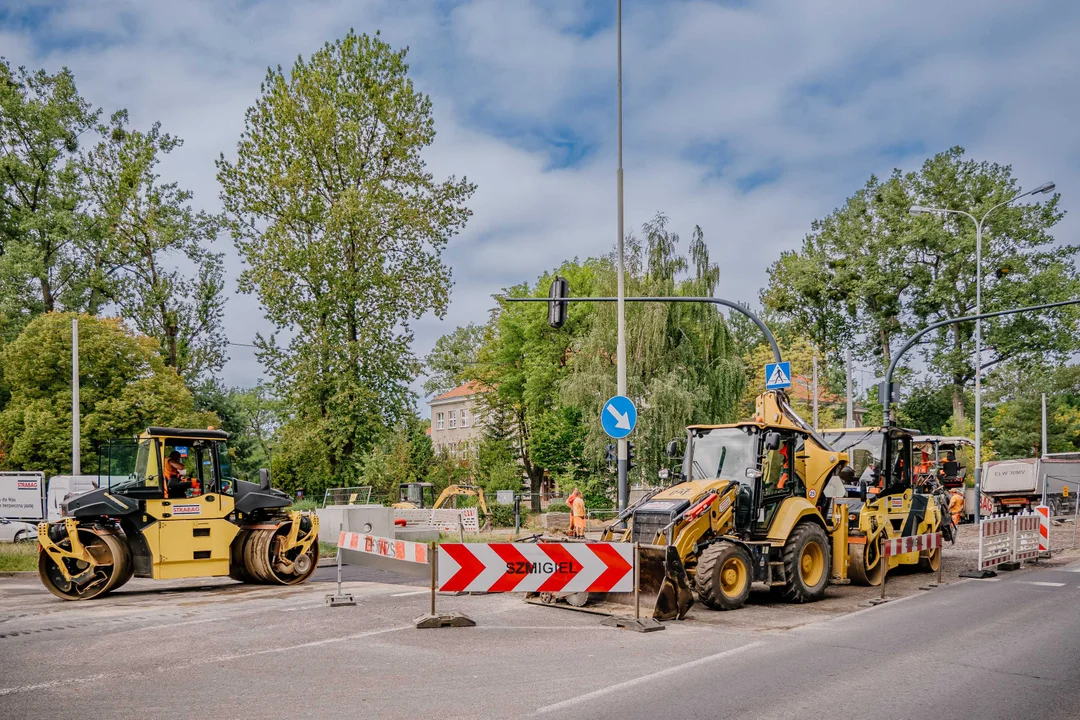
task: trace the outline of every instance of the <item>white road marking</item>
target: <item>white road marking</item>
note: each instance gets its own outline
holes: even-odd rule
[[[762,645],[762,641],[755,642],[665,669],[616,684],[579,696],[539,708],[533,714],[540,715],[563,709],[586,702],[639,685],[728,657]]]
[[[412,596],[421,594],[430,593],[430,589],[426,589],[422,590],[419,590],[399,593],[391,594],[390,597],[401,597]]]
[[[1019,584],[1024,584],[1047,587],[1062,587],[1067,583],[1059,582],[1029,581],[1015,581]]]
[[[170,672],[195,666],[224,662],[305,648],[315,647],[399,631],[415,627],[411,625],[393,627],[286,646],[230,655],[199,659],[183,663],[162,666],[150,669],[144,672],[106,673],[86,677],[61,679],[30,685],[5,688],[0,688],[0,697],[15,694],[67,685],[110,679],[122,678],[126,679],[137,676],[146,675],[152,672]]]

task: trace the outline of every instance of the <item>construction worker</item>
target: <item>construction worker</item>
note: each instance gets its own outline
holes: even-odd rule
[[[187,492],[193,488],[192,482],[185,477],[186,471],[180,453],[174,449],[168,456],[164,464],[163,471],[166,489],[166,497],[173,498],[179,498],[186,497]]]
[[[914,482],[917,487],[925,483],[932,471],[931,461],[927,452],[922,450],[921,455],[921,462],[915,468],[915,473]]]
[[[950,497],[948,510],[953,520],[954,525],[958,527],[961,521],[965,506],[965,501],[963,493],[957,488],[950,489]]]
[[[585,537],[586,521],[586,508],[584,499],[578,488],[574,488],[568,500],[571,511],[570,537]]]

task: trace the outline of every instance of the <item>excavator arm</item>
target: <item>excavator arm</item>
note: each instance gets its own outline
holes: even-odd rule
[[[483,489],[477,486],[463,485],[449,485],[442,492],[433,505],[433,509],[440,509],[451,497],[462,496],[468,496],[477,497],[479,507],[485,516],[489,515],[488,509],[486,503]]]

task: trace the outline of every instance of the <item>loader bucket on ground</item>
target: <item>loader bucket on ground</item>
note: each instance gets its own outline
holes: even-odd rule
[[[687,574],[676,549],[672,546],[641,545],[639,549],[639,589],[640,617],[661,620],[683,619],[693,603],[693,595]],[[555,606],[603,615],[634,615],[634,592],[620,593],[526,593],[526,602]]]

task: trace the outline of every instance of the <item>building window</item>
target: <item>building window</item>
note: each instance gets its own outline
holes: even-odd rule
[[[444,430],[444,413],[437,413],[437,430]]]
[[[453,429],[456,428],[456,414],[457,414],[455,410],[450,410],[449,413],[449,428]]]
[[[461,427],[464,428],[468,427],[469,424],[468,419],[468,409],[461,409]]]

